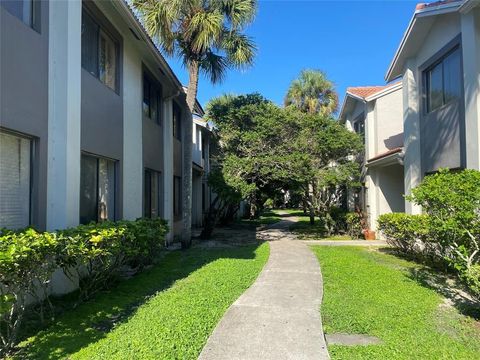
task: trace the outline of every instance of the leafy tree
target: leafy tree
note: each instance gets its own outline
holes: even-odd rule
[[[318,114],[328,116],[336,111],[338,106],[338,97],[333,84],[330,80],[328,80],[324,72],[317,70],[306,69],[301,72],[298,79],[293,80],[287,92],[285,99],[285,106],[291,106],[303,112],[311,114]]]
[[[245,26],[252,22],[256,13],[257,5],[256,0],[134,0],[133,4],[139,11],[142,17],[144,25],[148,32],[166,54],[180,56],[189,73],[189,80],[186,101],[190,111],[193,112],[197,95],[199,72],[203,73],[214,83],[221,81],[229,68],[242,68],[252,64],[256,49],[253,41],[242,32]],[[184,198],[183,215],[184,223],[182,244],[187,247],[191,244],[191,233],[192,155],[191,141],[192,135],[192,126],[184,126]]]

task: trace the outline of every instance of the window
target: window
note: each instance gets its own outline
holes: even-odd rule
[[[174,102],[173,105],[173,136],[177,139],[181,141],[181,111],[179,106]]]
[[[160,193],[161,195],[161,173],[151,170],[146,169],[145,172],[145,176],[144,180],[145,184],[144,193],[144,217],[155,218],[161,216],[160,210],[161,204]]]
[[[161,124],[162,100],[162,90],[160,85],[159,85],[146,75],[144,75],[143,92],[143,112],[145,117],[150,119],[154,121],[159,124]]]
[[[31,154],[32,140],[4,133],[0,133],[0,226],[12,229],[24,228],[30,224],[31,174]]]
[[[206,184],[204,183],[202,183],[202,210],[205,211],[206,209],[206,199],[207,195],[206,190]]]
[[[426,70],[424,74],[425,88],[426,95],[425,98],[426,103],[425,106],[427,114],[452,101],[460,99],[462,89],[461,77],[462,79],[461,66],[460,49],[457,47]]]
[[[363,118],[364,115],[363,114],[357,118],[353,124],[354,130],[357,134],[360,134],[364,142],[365,140],[365,122]]]
[[[80,223],[86,224],[92,221],[115,220],[115,161],[88,155],[82,155],[81,160],[80,198]]]
[[[82,12],[82,67],[110,88],[115,91],[117,90],[117,74],[118,52],[118,45],[95,21],[88,13],[85,9]]]
[[[35,30],[40,32],[40,10],[41,2],[38,0],[2,0],[0,3],[9,13],[16,17]]]
[[[182,203],[181,192],[181,188],[182,184],[181,181],[181,177],[174,176],[174,191],[173,195],[174,199],[173,198],[174,204],[174,216],[177,217],[177,218],[181,216]]]

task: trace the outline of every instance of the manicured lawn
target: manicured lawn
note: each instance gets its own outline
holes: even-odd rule
[[[122,282],[111,291],[102,293],[94,299],[61,316],[54,325],[40,332],[23,343],[24,350],[18,354],[18,358],[39,359],[196,359],[208,337],[227,309],[254,281],[266,262],[269,252],[268,244],[263,244],[224,249],[206,249],[194,248],[184,252],[176,251],[168,254],[159,265],[129,280]]]
[[[328,346],[333,359],[480,359],[480,324],[471,318],[460,314],[455,308],[445,305],[444,298],[432,290],[421,285],[413,275],[418,268],[416,264],[370,249],[350,247],[322,247],[312,246],[313,250],[320,262],[324,280],[324,296],[322,308],[322,315],[326,333],[368,334],[380,338],[384,344],[376,345],[348,347],[344,346]]]
[[[274,210],[266,210],[261,213],[261,214],[259,218],[254,220],[244,219],[240,220],[242,224],[243,223],[248,224],[252,224],[256,226],[265,225],[270,225],[278,222],[282,220],[282,217]]]
[[[294,224],[290,225],[290,231],[296,235],[299,239],[304,240],[353,240],[349,235],[343,235],[323,236],[324,230],[323,226],[318,219],[315,219],[315,224],[311,226],[310,222],[309,217],[304,215],[302,211],[301,214],[294,215],[299,217],[299,221]]]

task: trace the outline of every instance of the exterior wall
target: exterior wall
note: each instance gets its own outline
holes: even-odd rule
[[[123,66],[124,71],[123,82],[123,93],[124,97],[123,106],[123,175],[122,181],[123,185],[123,206],[122,213],[124,219],[133,220],[143,215],[143,174],[144,170],[143,161],[143,149],[142,114],[141,110],[142,106],[143,90],[142,84],[143,72],[141,56],[133,43],[129,41],[124,41]],[[129,31],[128,27],[125,31]],[[125,36],[125,32],[121,35]]]
[[[477,8],[462,16],[461,20],[463,61],[464,79],[464,85],[465,117],[466,167],[468,168],[480,170],[480,7]]]
[[[403,120],[402,103],[403,99],[402,90],[398,89],[375,100],[375,125],[374,152],[376,156],[389,150],[403,146]]]
[[[33,225],[40,229],[46,229],[47,185],[48,114],[48,90],[49,78],[48,74],[49,32],[49,3],[42,0],[40,11],[40,31],[38,32],[27,25],[0,6],[0,127],[34,137],[34,162],[32,172],[32,206],[31,213]]]
[[[193,139],[192,150],[192,161],[198,165],[203,167],[202,156],[202,126],[199,125],[194,122],[192,124],[193,128],[192,135]]]

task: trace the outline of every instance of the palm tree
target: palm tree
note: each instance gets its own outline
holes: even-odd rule
[[[146,30],[163,52],[170,56],[176,55],[181,58],[189,73],[189,80],[186,97],[188,108],[193,114],[197,93],[199,76],[200,72],[209,78],[212,83],[217,83],[223,80],[228,68],[242,68],[252,64],[256,49],[253,40],[241,32],[245,26],[252,22],[256,13],[257,5],[256,0],[133,0],[133,5],[140,13]],[[191,242],[192,154],[192,126],[186,125],[184,131],[184,172],[183,187],[184,191],[183,202],[183,230],[182,243],[183,247],[189,247]]]
[[[328,80],[324,72],[317,70],[306,69],[301,72],[299,78],[292,81],[285,98],[285,106],[292,106],[297,108],[301,111],[313,114],[329,115],[333,113],[337,110],[338,102],[338,97],[332,82]]]

